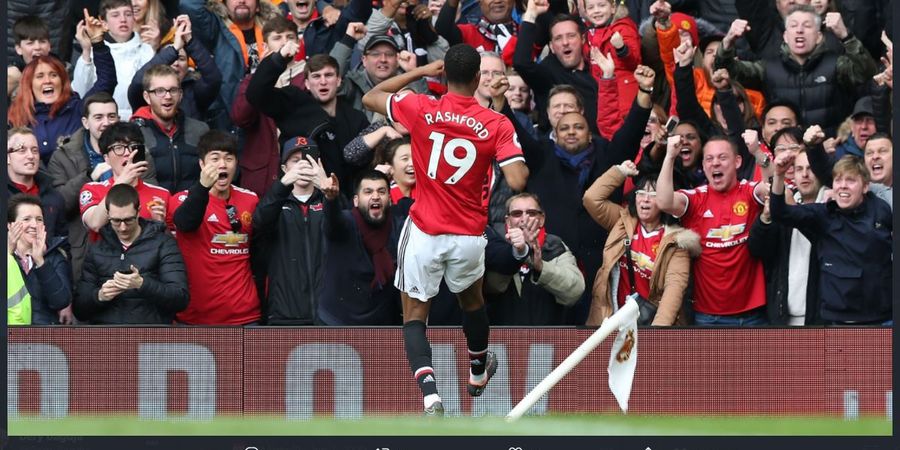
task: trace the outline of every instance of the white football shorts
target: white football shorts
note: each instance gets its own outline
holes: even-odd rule
[[[484,273],[485,249],[487,241],[483,235],[475,236],[450,234],[438,235],[429,235],[420,230],[408,217],[399,238],[397,270],[395,277],[395,287],[412,297],[424,302],[437,295],[442,277],[452,293],[460,293],[477,281]]]

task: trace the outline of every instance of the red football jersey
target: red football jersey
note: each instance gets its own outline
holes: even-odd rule
[[[684,226],[695,231],[700,235],[702,252],[693,265],[695,310],[703,313],[717,315],[729,315],[742,313],[764,305],[766,301],[764,273],[761,261],[750,255],[747,243],[751,227],[761,210],[761,202],[753,193],[756,183],[743,180],[727,192],[721,193],[704,186],[689,190],[679,190],[688,197],[687,209],[681,220]]]
[[[631,244],[631,253],[635,278],[634,283],[636,291],[645,299],[649,298],[650,284],[650,279],[652,275],[657,257],[658,249],[664,234],[663,227],[653,231],[646,231],[639,222],[632,237]],[[619,260],[620,274],[617,297],[619,307],[624,306],[626,298],[631,292],[629,284],[629,275],[625,254]]]
[[[410,131],[413,163],[417,175],[416,200],[410,211],[411,218],[422,231],[431,235],[449,234],[468,235],[482,235],[487,224],[487,209],[482,196],[494,158],[502,166],[518,161],[525,161],[513,126],[504,115],[483,107],[472,97],[449,93],[439,99],[429,96],[407,92],[390,95],[387,104],[388,118],[405,126]]]
[[[218,325],[241,325],[260,320],[260,303],[250,266],[250,240],[252,215],[259,200],[255,193],[232,185],[230,199],[226,201],[210,194],[203,221],[198,229],[190,232],[177,229],[176,240],[184,257],[190,291],[190,301],[187,309],[177,314],[177,321],[189,324]],[[227,204],[235,207],[234,219],[240,222],[240,229],[234,233],[227,210]],[[183,191],[172,197],[177,209],[187,197],[188,191]]]
[[[139,195],[140,205],[139,216],[152,221],[150,208],[157,204],[163,204],[167,206],[166,223],[171,230],[172,226],[170,194],[168,190],[159,186],[147,183],[139,179],[135,187]],[[102,205],[108,192],[115,183],[114,176],[109,179],[101,182],[90,182],[85,184],[82,188],[79,199],[80,209],[80,213],[82,217],[87,210],[96,205]],[[99,234],[89,230],[89,241],[92,242],[99,240]]]

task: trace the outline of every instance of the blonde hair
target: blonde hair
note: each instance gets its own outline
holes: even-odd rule
[[[863,159],[852,155],[845,155],[834,164],[832,172],[832,178],[835,179],[840,175],[854,175],[859,176],[867,185],[871,179],[868,169],[865,164]]]

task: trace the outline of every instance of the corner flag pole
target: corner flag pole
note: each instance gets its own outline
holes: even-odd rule
[[[613,315],[605,319],[597,330],[577,348],[556,368],[549,374],[510,411],[506,417],[506,422],[513,422],[517,420],[526,412],[545,394],[584,359],[587,355],[603,342],[612,332],[633,320],[639,315],[639,310],[635,300],[629,301]]]

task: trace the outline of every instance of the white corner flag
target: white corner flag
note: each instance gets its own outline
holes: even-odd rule
[[[624,318],[612,345],[608,369],[608,382],[610,390],[615,397],[623,413],[627,413],[629,400],[637,362],[638,349],[637,320],[639,313],[634,296],[629,294],[625,304],[634,303],[633,307],[620,309],[630,313],[628,317]]]

